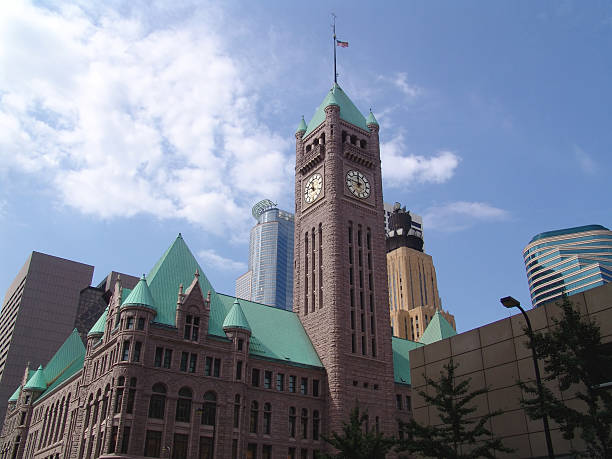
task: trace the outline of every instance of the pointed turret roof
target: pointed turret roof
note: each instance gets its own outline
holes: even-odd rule
[[[44,374],[42,365],[40,365],[34,374],[25,385],[23,389],[28,389],[33,390],[42,391],[46,390],[47,386]]]
[[[146,280],[145,276],[143,275],[138,283],[130,293],[125,300],[122,305],[123,306],[131,305],[144,306],[154,310],[156,310],[155,304],[155,300],[154,300]]]
[[[364,130],[369,131],[365,118],[363,115],[336,82],[330,90],[323,101],[317,109],[307,126],[308,126],[304,136],[307,136],[325,120],[325,107],[332,105],[336,105],[340,107],[340,118],[347,122]]]
[[[88,333],[88,336],[96,334],[103,334],[104,332],[108,311],[108,307],[107,307]]]
[[[297,128],[296,133],[296,134],[300,132],[304,132],[307,130],[307,126],[304,119],[304,116],[302,116],[301,120]]]
[[[251,328],[247,319],[237,298],[236,298],[234,302],[232,307],[228,313],[223,323],[223,330],[235,328],[247,330],[251,333]]]
[[[457,335],[456,331],[438,310],[434,315],[422,335],[419,341],[424,344],[428,344]]]
[[[372,111],[370,110],[369,114],[366,120],[366,123],[368,126],[373,125],[379,126],[379,125]]]
[[[21,392],[21,385],[17,387],[17,388],[10,398],[7,400],[10,402],[16,402],[18,399]]]

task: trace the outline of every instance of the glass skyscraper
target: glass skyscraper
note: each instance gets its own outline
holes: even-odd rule
[[[523,252],[532,302],[534,307],[565,294],[571,295],[612,281],[612,231],[600,225],[589,225],[541,233],[535,236],[526,247]]]
[[[293,260],[294,238],[294,214],[278,209],[276,205],[269,200],[264,200],[257,203],[253,208],[252,213],[257,223],[252,229],[250,235],[248,271],[236,280],[236,297],[292,311],[293,295]]]

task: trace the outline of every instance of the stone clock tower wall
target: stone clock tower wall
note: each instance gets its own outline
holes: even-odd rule
[[[324,122],[307,133],[305,128],[296,132],[294,310],[299,316],[326,369],[328,377],[329,431],[338,431],[352,408],[357,405],[368,412],[370,428],[376,426],[389,433],[395,432],[393,399],[394,395],[393,367],[389,318],[385,240],[378,125],[372,116],[367,127],[364,117],[359,113],[363,127],[345,121],[342,110],[356,109],[339,87],[335,84],[318,111],[324,109]],[[349,170],[361,173],[369,183],[369,196],[355,196],[347,186],[346,177]],[[315,173],[323,177],[323,185],[317,196],[306,199],[305,185]]]

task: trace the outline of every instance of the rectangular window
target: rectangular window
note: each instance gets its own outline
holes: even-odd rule
[[[126,413],[131,414],[133,413],[134,402],[135,400],[136,390],[134,389],[128,389],[128,397],[126,405]]]
[[[251,382],[253,387],[259,387],[260,379],[260,371],[259,369],[253,368],[252,371],[252,380]]]
[[[247,447],[247,453],[246,458],[249,459],[257,459],[257,444],[249,443]]]
[[[406,408],[408,411],[412,411],[411,404],[411,396],[406,396]]]
[[[308,379],[302,376],[300,386],[300,391],[302,395],[307,395],[308,391]]]
[[[163,367],[166,368],[171,368],[172,352],[172,350],[170,349],[165,349],[164,354],[164,358]]]
[[[242,376],[242,361],[238,361],[237,363],[236,370],[236,378],[237,380],[241,380]]]
[[[162,365],[163,353],[164,349],[161,347],[156,347],[154,365],[156,367],[161,367]]]
[[[192,353],[190,356],[189,368],[189,372],[191,373],[195,373],[196,372],[197,362],[197,354]]]
[[[174,444],[172,450],[172,459],[182,459],[187,458],[188,444],[188,435],[184,434],[180,434],[176,433],[174,436]]]
[[[319,395],[319,380],[317,379],[313,379],[312,384],[312,394],[314,397],[318,397]]]
[[[402,398],[401,394],[396,394],[396,402],[397,408],[398,410],[402,410],[403,408],[402,402]]]
[[[138,362],[140,361],[140,357],[142,345],[142,342],[138,341],[136,341],[134,346],[132,362]]]
[[[140,330],[144,330],[145,328],[145,318],[139,316],[137,324],[137,329]]]
[[[119,413],[121,410],[122,401],[123,397],[123,393],[124,389],[122,388],[117,388],[116,391],[114,409],[114,413]]]
[[[199,443],[200,453],[199,458],[206,459],[211,459],[214,457],[213,452],[214,454],[213,445],[213,437],[202,437],[201,435],[200,440],[200,445]]]
[[[127,316],[126,327],[128,329],[132,329],[134,326],[134,317],[129,316],[128,318]]]
[[[130,435],[130,427],[125,426],[123,430],[123,433],[120,452],[124,454],[126,454],[128,451]]]
[[[130,345],[130,341],[129,340],[125,340],[123,343],[122,356],[122,361],[127,361],[129,358]]]
[[[277,373],[276,380],[276,390],[279,391],[284,391],[284,374],[282,373]]]
[[[212,372],[213,358],[211,357],[206,357],[205,362],[205,373],[204,371],[205,376],[211,376]]]
[[[189,353],[185,352],[182,352],[181,357],[180,367],[180,371],[186,372],[189,358]]]
[[[114,453],[115,451],[117,441],[118,433],[118,426],[112,426],[111,433],[111,438],[109,448],[109,453]]]
[[[265,371],[264,374],[264,388],[266,389],[270,389],[271,387],[272,376],[272,372],[270,371]]]
[[[220,377],[221,361],[221,359],[217,358],[214,359],[214,363],[213,376],[216,377]]]
[[[288,459],[296,459],[296,449],[294,447],[290,447],[288,450]]]
[[[302,448],[301,451],[300,459],[308,459],[308,449]]]
[[[272,446],[270,445],[263,445],[262,450],[262,459],[272,459]]]
[[[290,375],[289,378],[289,392],[294,393],[296,392],[296,376],[292,375]]]

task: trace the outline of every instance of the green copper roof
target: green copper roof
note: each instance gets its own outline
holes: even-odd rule
[[[289,364],[313,366],[321,368],[322,364],[297,315],[292,312],[245,300],[240,300],[240,305],[244,315],[252,331],[249,350],[251,355],[271,359],[280,360]],[[234,305],[234,297],[221,294],[217,294],[223,307],[228,313]]]
[[[29,380],[23,388],[26,389],[42,391],[46,390],[47,386],[46,381],[43,374],[43,368],[41,364],[34,374]]]
[[[49,361],[45,367],[40,366],[36,372],[31,371],[25,387],[44,391],[37,400],[38,401],[52,393],[55,388],[82,369],[85,355],[85,348],[78,332],[75,328],[66,340]],[[19,396],[19,388],[9,400]]]
[[[395,337],[392,337],[393,364],[394,370],[394,379],[396,383],[405,384],[411,384],[411,378],[409,356],[409,352],[412,350],[424,345],[421,343]]]
[[[176,306],[180,283],[187,287],[193,281],[196,271],[203,273],[201,268],[180,234],[148,274],[147,281],[150,292],[155,302],[157,313],[154,322],[175,326]],[[199,275],[199,285],[205,297],[211,291],[211,324],[209,331],[220,336],[225,336],[221,326],[228,311],[220,311],[215,306],[218,302],[217,294],[204,274]]]
[[[419,341],[424,344],[428,344],[457,335],[456,331],[440,313],[437,310],[421,337]]]
[[[371,110],[370,110],[369,114],[366,120],[366,123],[369,127],[369,125],[374,125],[378,126],[379,125]]]
[[[237,328],[252,331],[248,321],[245,316],[240,303],[237,298],[234,302],[232,307],[226,317],[223,323],[223,329]]]
[[[347,122],[364,130],[369,131],[366,123],[366,119],[353,103],[342,89],[335,83],[330,90],[323,101],[319,106],[307,126],[308,126],[304,136],[307,136],[325,120],[325,107],[333,104],[340,106],[340,118]]]
[[[146,280],[144,274],[138,283],[122,303],[122,306],[132,305],[145,306],[155,310],[158,310],[155,306],[155,302],[152,295]]]
[[[307,126],[305,122],[303,115],[295,133],[304,132],[307,130]]]
[[[10,398],[7,400],[10,402],[16,402],[18,399],[21,392],[21,385],[17,387],[17,388]]]
[[[93,326],[88,333],[88,336],[95,334],[103,334],[104,332],[108,310],[108,306],[104,311],[103,313]]]

